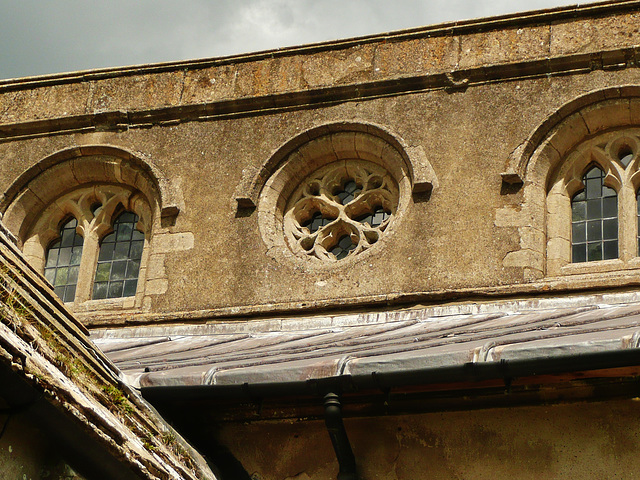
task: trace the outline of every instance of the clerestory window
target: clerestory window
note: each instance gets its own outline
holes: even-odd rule
[[[151,214],[148,204],[143,196],[129,187],[112,185],[80,188],[59,198],[43,211],[34,228],[35,233],[24,246],[36,266],[40,261],[46,278],[54,287],[55,293],[65,302],[80,304],[90,300],[122,299],[136,297],[140,284],[140,275],[144,270],[144,254]],[[138,301],[134,298],[121,306],[132,306]]]
[[[86,286],[91,285],[91,300],[130,297],[136,294],[145,237],[138,228],[139,216],[130,211],[121,211],[111,225],[106,228],[103,223],[95,222],[98,212],[102,206],[98,203],[92,213],[93,219],[81,218],[82,223],[94,224],[88,231],[89,236],[95,236],[99,231],[111,230],[99,242],[99,252],[85,250],[83,256],[84,239],[78,232],[79,221],[74,217],[66,218],[60,229],[60,237],[52,242],[46,251],[45,278],[51,282],[57,295],[65,302],[74,302],[79,285],[87,290]]]
[[[604,184],[605,174],[599,167],[593,166],[585,174],[582,180],[585,188],[572,197],[572,262],[577,263],[618,258],[618,203],[617,192]]]
[[[547,198],[548,225],[547,262],[548,273],[554,275],[593,272],[601,272],[640,267],[640,129],[634,128],[608,132],[588,139],[579,145],[565,158],[557,171]]]

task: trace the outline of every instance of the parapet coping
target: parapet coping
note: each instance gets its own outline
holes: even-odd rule
[[[112,67],[0,80],[0,93],[6,90],[24,89],[64,83],[81,82],[122,76],[137,75],[185,69],[197,69],[228,64],[252,62],[268,58],[272,58],[347,48],[357,45],[400,41],[423,37],[448,36],[547,23],[570,19],[602,16],[616,12],[623,12],[640,8],[640,0],[609,0],[586,5],[573,5],[474,19],[442,23],[429,26],[392,31],[383,33],[267,50],[251,53],[201,59],[143,64],[120,67]]]

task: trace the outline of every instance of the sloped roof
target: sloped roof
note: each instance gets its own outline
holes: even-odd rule
[[[558,360],[580,355],[624,351],[636,355],[640,365],[640,294],[628,292],[619,294],[577,296],[419,307],[404,310],[246,322],[146,327],[93,331],[94,340],[127,376],[130,383],[143,387],[208,385],[213,386],[299,382],[348,375],[352,377],[427,369],[459,367],[471,364],[482,365],[519,361]]]
[[[92,344],[85,329],[64,307],[43,277],[27,264],[0,223],[0,362],[0,397],[11,406],[19,400],[38,426],[68,453],[67,460],[94,478],[199,480],[215,478],[203,458],[167,425],[139,395],[122,381],[120,372],[103,353]]]

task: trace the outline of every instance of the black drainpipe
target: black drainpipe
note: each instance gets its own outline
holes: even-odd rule
[[[339,465],[339,472],[336,480],[357,480],[356,467],[355,458],[343,423],[340,399],[338,395],[334,393],[329,393],[324,396],[325,422]]]

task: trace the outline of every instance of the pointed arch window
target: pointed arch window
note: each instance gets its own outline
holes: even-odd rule
[[[45,272],[45,278],[54,286],[54,290],[63,302],[69,302],[74,300],[78,281],[78,277],[84,241],[83,237],[77,233],[78,222],[76,218],[72,217],[66,219],[63,223],[60,230],[60,237],[49,245],[46,253]]]
[[[43,268],[46,278],[54,287],[55,292],[63,302],[82,306],[83,311],[105,308],[138,308],[142,305],[145,267],[148,256],[148,241],[152,220],[152,211],[148,202],[140,192],[122,185],[94,185],[77,189],[60,197],[43,211],[33,228],[34,232],[24,244],[24,250],[36,268]],[[93,304],[85,304],[91,300],[110,300]]]
[[[92,299],[98,299],[127,297],[135,295],[144,244],[144,234],[135,228],[140,218],[132,212],[122,212],[113,223],[113,231],[101,240],[94,282]]]
[[[572,212],[572,262],[577,263],[618,258],[618,199],[616,191],[604,184],[605,174],[598,166],[592,166],[585,174],[582,179],[584,187],[581,191],[574,195],[571,202]]]
[[[640,128],[633,127],[610,131],[588,138],[576,145],[558,165],[547,185],[546,202],[546,274],[551,276],[560,275],[576,275],[640,269]]]

